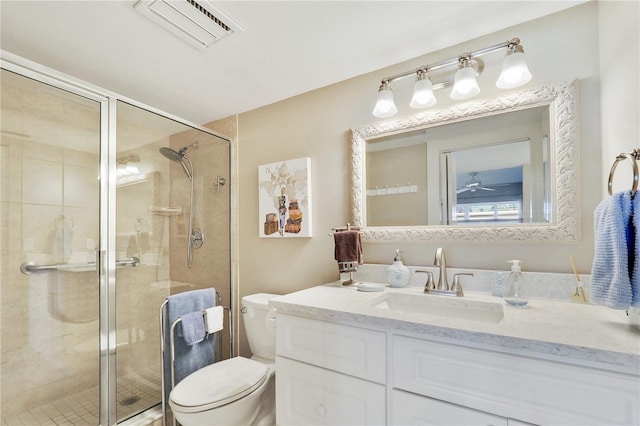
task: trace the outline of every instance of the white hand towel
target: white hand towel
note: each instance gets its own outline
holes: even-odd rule
[[[210,334],[214,333],[223,329],[224,308],[220,305],[214,307],[206,309],[206,331]]]

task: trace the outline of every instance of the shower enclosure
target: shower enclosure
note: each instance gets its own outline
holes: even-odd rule
[[[216,287],[225,306],[231,307],[230,228],[230,190],[218,183],[230,174],[230,141],[209,129],[157,112],[132,101],[2,52],[0,130],[0,250],[1,354],[0,425],[112,425],[153,410],[161,401],[161,377],[158,311],[161,303],[171,294],[198,288]],[[176,153],[197,141],[198,149],[187,174],[181,161],[168,161],[159,150],[169,148]],[[202,231],[201,248],[190,239],[195,227]],[[228,339],[222,343],[219,354],[229,354]]]

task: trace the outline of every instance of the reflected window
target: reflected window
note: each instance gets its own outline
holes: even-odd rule
[[[456,206],[455,217],[457,223],[485,223],[490,222],[513,223],[521,223],[523,217],[521,200],[514,200],[507,202],[489,202],[481,203],[459,204]]]
[[[546,219],[545,208],[548,191],[546,190],[549,180],[546,170],[545,152],[548,138],[541,137],[536,140],[528,138],[484,145],[469,146],[443,152],[441,156],[441,174],[444,185],[442,189],[442,216],[447,218],[446,224],[499,223],[521,223],[542,222]]]

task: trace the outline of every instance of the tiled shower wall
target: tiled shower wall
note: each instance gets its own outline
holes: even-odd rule
[[[45,273],[26,275],[20,272],[20,265],[26,261],[44,264],[67,262],[84,262],[95,259],[95,245],[98,241],[98,158],[96,154],[74,150],[64,149],[4,135],[0,144],[1,174],[1,260],[2,300],[1,326],[2,416],[6,417],[28,406],[33,406],[49,400],[51,396],[78,391],[97,382],[98,364],[98,282],[95,271]],[[67,229],[70,244],[64,244],[60,237],[60,228]]]
[[[172,294],[194,288],[214,287],[220,295],[224,306],[229,308],[231,299],[230,270],[230,253],[229,162],[229,144],[195,131],[187,131],[171,137],[171,147],[176,150],[198,140],[199,148],[187,152],[194,166],[195,203],[194,210],[194,227],[200,228],[204,233],[204,243],[202,247],[194,250],[192,268],[187,267],[187,242],[188,214],[172,217],[170,234],[171,281],[175,283],[179,282],[188,283],[192,287],[173,287]],[[170,204],[188,209],[189,201],[190,183],[180,166],[174,164],[171,168],[171,177]],[[225,322],[222,353],[228,357],[229,351],[228,326]],[[226,180],[226,184],[216,187],[218,175]]]

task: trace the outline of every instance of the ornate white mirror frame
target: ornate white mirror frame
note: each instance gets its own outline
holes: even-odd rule
[[[578,206],[579,200],[579,150],[577,138],[577,100],[578,80],[554,85],[547,85],[494,98],[459,104],[443,110],[428,111],[404,118],[380,121],[352,129],[351,176],[351,223],[362,228],[362,239],[370,242],[413,241],[452,242],[527,242],[539,243],[574,242],[579,239],[580,217]],[[366,140],[398,133],[448,124],[545,105],[549,105],[550,123],[551,180],[553,219],[551,223],[520,224],[504,224],[497,226],[477,225],[455,226],[448,225],[434,226],[410,226],[366,227]]]

